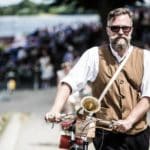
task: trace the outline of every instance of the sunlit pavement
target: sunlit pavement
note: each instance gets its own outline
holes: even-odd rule
[[[9,125],[7,133],[2,136],[1,138],[1,142],[0,149],[7,150],[56,150],[58,149],[58,145],[60,132],[60,127],[56,124],[53,129],[51,124],[49,124],[45,123],[44,117],[45,113],[49,110],[53,102],[56,90],[55,88],[50,88],[52,89],[42,90],[29,90],[17,91],[15,92],[11,95],[7,95],[7,94],[3,92],[1,96],[4,97],[4,100],[0,100],[0,113],[8,112],[14,116],[12,120]],[[93,150],[92,145],[90,145],[90,150]]]
[[[8,112],[14,116],[15,116],[15,120],[16,121],[10,121],[10,126],[7,132],[4,136],[2,135],[3,140],[1,139],[2,143],[5,143],[0,145],[0,149],[3,148],[3,150],[39,150],[56,149],[57,144],[59,140],[58,141],[59,135],[59,127],[57,124],[54,129],[51,129],[51,125],[50,124],[46,124],[44,120],[44,116],[45,112],[49,110],[55,94],[55,88],[50,88],[52,89],[42,90],[31,90],[17,91],[15,92],[11,95],[6,95],[6,92],[5,94],[1,92],[1,94],[3,94],[4,100],[1,99],[0,104],[0,111],[1,113],[6,112]],[[12,120],[14,120],[14,118],[12,117]],[[7,142],[7,146],[5,146],[6,144]]]

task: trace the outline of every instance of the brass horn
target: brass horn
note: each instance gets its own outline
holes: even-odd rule
[[[85,112],[91,113],[95,113],[99,111],[100,109],[100,103],[97,101],[99,100],[94,97],[90,96],[87,96],[85,97],[81,100],[81,106]]]

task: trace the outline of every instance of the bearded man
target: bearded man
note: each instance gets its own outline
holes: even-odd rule
[[[131,44],[131,40],[133,29],[133,15],[131,11],[127,8],[118,8],[109,12],[107,19],[107,25],[106,29],[108,37],[108,44],[88,49],[81,57],[77,64],[73,68],[70,72],[61,82],[61,88],[58,90],[54,104],[52,108],[46,115],[46,120],[51,120],[48,116],[54,116],[55,120],[59,118],[61,110],[68,98],[70,94],[76,91],[81,89],[85,86],[87,81],[90,81],[92,84],[92,93],[94,97],[99,98],[101,94],[105,88],[123,60],[130,54],[124,66],[115,80],[105,95],[101,102],[101,106],[103,109],[95,114],[96,117],[110,121],[115,119],[115,126],[111,129],[99,125],[99,127],[96,131],[96,135],[93,141],[96,150],[148,150],[149,144],[149,138],[150,134],[148,124],[146,118],[146,114],[149,110],[150,106],[150,72],[148,68],[150,65],[150,53],[148,50],[139,48]]]

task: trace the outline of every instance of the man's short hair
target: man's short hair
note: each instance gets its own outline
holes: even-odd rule
[[[107,17],[107,21],[113,20],[118,16],[122,15],[126,15],[127,14],[131,19],[132,21],[133,19],[133,14],[131,10],[127,8],[118,8],[116,9],[115,9],[109,12],[108,16]]]

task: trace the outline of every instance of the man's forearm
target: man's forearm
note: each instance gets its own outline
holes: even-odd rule
[[[71,87],[70,89],[69,85],[65,84],[60,84],[62,85],[59,85],[57,93],[54,104],[52,108],[52,111],[57,112],[55,113],[61,112],[62,109],[69,96],[71,92]]]
[[[132,122],[132,124],[136,123],[137,122],[149,111],[150,107],[150,98],[148,97],[143,97],[131,112],[129,116],[127,118],[128,121]]]

